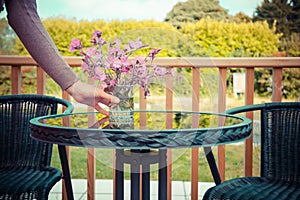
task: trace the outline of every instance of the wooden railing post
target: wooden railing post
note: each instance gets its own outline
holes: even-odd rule
[[[246,69],[245,90],[245,103],[246,105],[250,105],[254,103],[254,68],[248,68]],[[253,133],[252,136],[250,138],[245,141],[245,161],[244,168],[245,176],[252,176],[253,160]],[[253,120],[253,112],[247,112],[246,115],[246,117],[252,120]]]
[[[192,148],[192,153],[191,157],[192,161],[191,172],[191,199],[193,200],[197,200],[198,198],[198,180],[199,174],[198,170],[199,154],[199,148]],[[193,66],[192,71],[192,111],[196,111],[195,112],[199,111],[200,93],[200,69]],[[199,127],[199,116],[197,115],[198,116],[193,115],[192,123],[192,127],[197,128]]]
[[[95,149],[93,148],[88,148],[87,151],[87,174],[88,172],[87,181],[87,199],[90,200],[94,200],[95,198],[95,189],[96,171],[95,153]],[[89,118],[89,121],[91,122],[94,120]]]
[[[67,197],[67,191],[66,193],[64,178],[62,181],[62,200],[68,200]],[[69,164],[70,170],[71,172],[71,154],[69,146],[66,146],[66,150],[67,156],[69,160]],[[70,101],[70,96],[66,91],[62,91],[62,98],[66,100]],[[63,125],[65,126],[69,126],[70,124],[70,120],[67,118],[63,118]],[[65,108],[63,107],[62,111],[64,112]]]
[[[37,66],[37,94],[45,94],[46,92],[46,75],[44,71],[41,67]]]
[[[275,102],[281,102],[282,98],[282,68],[273,68],[272,79],[273,84],[272,87],[272,101]]]
[[[11,72],[12,90],[12,94],[20,94],[21,92],[21,83],[22,79],[21,74],[21,66],[19,65],[12,65]]]
[[[171,149],[167,149],[167,199],[170,200],[172,199],[172,151]],[[167,74],[166,77],[166,100],[165,109],[168,110],[172,110],[173,108],[173,78],[171,74]],[[166,128],[167,128],[171,129],[173,125],[172,122],[173,122],[172,115],[168,115],[167,113],[166,120]],[[171,71],[171,68],[167,70]]]
[[[226,72],[227,68],[221,67],[223,68],[219,68],[219,88],[218,103],[219,101],[218,108],[218,112],[224,112],[226,109]],[[221,179],[223,182],[225,179],[225,145],[220,145],[222,146],[218,146],[218,167]]]

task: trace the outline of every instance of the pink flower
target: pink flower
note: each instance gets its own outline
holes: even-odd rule
[[[124,54],[125,55],[121,55],[120,58],[119,58],[123,65],[129,65],[129,61],[128,57]]]
[[[119,48],[110,48],[108,51],[109,56],[112,57],[119,59],[117,58],[121,57],[126,56],[125,53],[125,51]]]
[[[127,73],[130,72],[131,68],[129,65],[124,65],[121,70],[123,73]]]
[[[97,66],[94,70],[95,75],[94,73],[94,79],[96,80],[100,80],[101,82],[105,82],[107,79],[107,75],[102,73],[101,69],[98,67]]]
[[[115,39],[115,43],[118,48],[120,48],[121,42],[119,39]]]
[[[136,58],[135,56],[135,64],[139,65],[143,65],[145,62],[145,57],[141,56],[137,56]]]
[[[109,82],[110,86],[115,86],[117,82],[117,81],[118,80],[114,79]]]
[[[168,73],[167,72],[166,69],[161,67],[154,66],[154,67],[153,71],[155,76],[161,76],[159,77],[164,76]]]
[[[83,71],[88,73],[89,77],[99,81],[102,85],[106,92],[111,92],[116,84],[139,84],[144,91],[145,97],[150,95],[149,86],[155,76],[161,77],[166,74],[166,69],[157,66],[153,66],[152,62],[157,54],[162,50],[154,48],[145,56],[137,56],[133,59],[128,59],[135,55],[135,53],[150,45],[143,44],[141,40],[131,41],[126,45],[122,44],[120,40],[117,39],[108,45],[107,51],[103,49],[105,44],[108,44],[102,37],[102,31],[98,30],[95,30],[92,35],[91,40],[92,46],[85,49],[79,39],[72,39],[69,50],[72,52],[79,49],[81,54],[84,55],[82,65]],[[109,52],[105,56],[103,52]],[[143,51],[136,53],[140,55]],[[121,47],[125,46],[125,48]]]
[[[111,65],[112,69],[116,71],[120,69],[122,66],[119,62],[116,62]]]
[[[143,45],[142,41],[139,39],[135,41],[130,41],[129,44],[130,49],[138,49],[142,47]]]
[[[150,46],[147,44],[143,44],[141,40],[139,39],[135,41],[131,41],[127,44],[129,45],[125,45],[125,51],[129,51],[129,52],[144,48],[145,47]]]
[[[97,49],[95,47],[91,47],[86,50],[86,55],[89,57],[91,57],[97,53]]]
[[[148,55],[149,59],[150,57],[152,61],[153,61],[155,57],[161,50],[162,49],[159,49],[153,48],[149,54]]]
[[[85,62],[82,63],[82,68],[84,72],[89,72],[90,70],[89,69],[89,65]]]
[[[145,97],[150,96],[150,91],[147,86],[145,89],[144,87],[144,97],[147,98]]]
[[[143,80],[141,81],[145,81],[147,78],[147,76],[148,74],[146,65],[143,65],[139,67],[136,69],[137,75]]]
[[[92,35],[92,37],[91,41],[94,45],[99,44],[101,46],[102,46],[107,43],[106,42],[102,37],[102,31],[96,30],[95,30]]]
[[[71,42],[70,46],[69,47],[69,52],[74,52],[75,50],[79,50],[83,48],[83,46],[80,40],[76,38],[74,38]]]
[[[95,30],[92,35],[92,39],[96,39],[101,38],[102,34],[102,31],[98,30]]]
[[[102,46],[106,44],[106,41],[102,38],[99,39],[99,44],[102,45]]]

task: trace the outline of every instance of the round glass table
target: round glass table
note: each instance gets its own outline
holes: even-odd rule
[[[133,123],[128,126],[117,128],[111,125],[108,117],[96,112],[88,112],[68,114],[62,114],[38,117],[31,120],[31,136],[40,141],[49,143],[58,144],[60,157],[62,168],[64,174],[68,199],[73,199],[73,194],[67,157],[65,146],[75,146],[97,148],[111,148],[116,149],[116,185],[117,183],[116,199],[124,199],[124,191],[123,187],[124,181],[123,168],[124,163],[131,164],[131,199],[139,199],[141,194],[143,199],[150,199],[149,171],[147,170],[152,163],[159,163],[159,199],[167,199],[167,152],[167,148],[185,148],[204,147],[209,165],[216,184],[221,182],[218,170],[211,150],[211,146],[221,145],[238,142],[250,137],[252,129],[252,123],[250,119],[243,117],[224,114],[198,112],[176,111],[133,111]],[[140,174],[142,174],[142,191],[140,191]]]

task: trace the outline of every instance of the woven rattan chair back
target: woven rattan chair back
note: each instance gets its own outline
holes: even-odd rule
[[[67,107],[72,105],[70,103],[64,100],[48,96],[36,95],[9,95],[0,97],[0,177],[1,181],[0,186],[0,199],[46,199],[48,195],[43,193],[50,191],[50,187],[45,189],[42,186],[49,187],[49,183],[47,183],[46,174],[43,175],[44,177],[37,180],[34,187],[24,186],[23,189],[18,189],[24,185],[25,185],[21,180],[30,185],[30,179],[34,180],[38,172],[47,171],[50,166],[52,151],[52,144],[44,143],[37,141],[30,137],[30,119],[35,117],[53,114],[57,113],[60,104]],[[41,180],[45,179],[43,184]],[[54,185],[51,183],[51,188]]]
[[[256,176],[235,178],[225,181],[219,185],[218,185],[207,190],[204,196],[204,200],[251,200],[255,199],[268,200],[277,200],[300,199],[300,102],[286,102],[282,103],[278,102],[273,103],[269,103],[244,106],[232,109],[226,111],[227,114],[236,114],[251,111],[260,111],[261,129],[261,176]]]
[[[271,104],[266,104],[261,110],[261,176],[273,179],[288,181],[295,181],[300,183],[300,103],[288,103],[284,104],[280,103],[275,103]]]

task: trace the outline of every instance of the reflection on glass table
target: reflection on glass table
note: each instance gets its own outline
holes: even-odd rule
[[[150,182],[149,169],[151,164],[158,163],[159,169],[159,199],[167,199],[167,148],[185,148],[204,147],[205,152],[214,180],[217,185],[221,182],[220,176],[211,150],[211,146],[220,145],[242,141],[249,137],[252,129],[251,120],[243,117],[221,114],[197,112],[169,111],[134,111],[133,116],[133,124],[124,128],[116,128],[110,124],[109,118],[99,113],[92,112],[54,115],[36,118],[31,120],[32,137],[38,140],[61,145],[100,148],[109,148],[116,149],[116,186],[117,190],[115,195],[117,199],[124,199],[124,178],[123,169],[125,163],[130,164],[131,168],[131,199],[139,199],[140,195],[145,199],[150,199]],[[61,160],[64,174],[69,172],[67,158],[64,151],[60,149]],[[72,199],[72,186],[66,184],[67,190],[71,191],[68,198]],[[142,191],[140,191],[140,174],[142,174]]]

